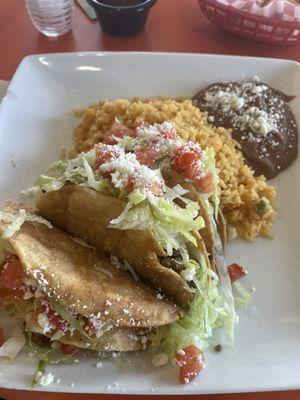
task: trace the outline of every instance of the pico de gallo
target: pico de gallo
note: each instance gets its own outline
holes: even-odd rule
[[[142,125],[133,130],[130,130],[119,122],[117,120],[105,135],[104,139],[104,143],[111,144],[118,144],[124,147],[128,151],[133,151],[136,155],[138,162],[151,168],[162,168],[171,167],[176,171],[182,173],[186,179],[194,183],[198,190],[203,193],[212,193],[215,189],[218,179],[213,162],[209,162],[207,151],[203,150],[198,144],[190,141],[186,142],[177,135],[174,124],[167,122],[150,126],[146,126]]]
[[[164,183],[161,175],[159,171],[153,171],[140,163],[135,154],[131,153],[125,153],[124,149],[116,145],[104,144],[95,145],[95,154],[96,158],[94,167],[94,171],[104,178],[109,180],[113,184],[115,188],[124,189],[130,191],[137,189],[150,192],[157,196],[162,196],[164,189]]]

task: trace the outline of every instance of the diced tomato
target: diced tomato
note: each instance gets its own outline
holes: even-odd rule
[[[131,130],[124,125],[118,122],[114,122],[112,126],[105,134],[104,141],[102,141],[106,144],[110,144],[112,145],[118,143],[118,138],[122,138],[125,136],[132,136],[136,135],[136,132]]]
[[[194,180],[197,175],[199,175],[199,167],[196,162],[195,164],[194,164],[187,168],[183,171],[181,172],[184,174],[185,178],[190,180]]]
[[[17,258],[11,258],[5,265],[2,271],[1,278],[2,284],[3,282],[4,287],[12,289],[20,289],[24,287],[24,285],[21,279],[26,277],[26,274],[22,265],[19,259]]]
[[[88,335],[91,336],[96,332],[96,329],[91,320],[87,320],[86,323],[85,327],[84,327],[87,332]]]
[[[49,321],[53,326],[63,332],[67,330],[68,325],[67,321],[64,319],[52,309],[48,301],[46,300],[44,300],[41,305],[42,311],[43,312],[46,314]]]
[[[25,286],[22,280],[27,277],[23,267],[18,257],[14,255],[10,254],[6,256],[5,261],[1,264],[0,281],[0,297],[6,297],[13,294],[14,296],[22,298],[26,287]]]
[[[195,185],[201,192],[208,193],[213,191],[214,187],[212,181],[212,174],[209,172],[205,174],[201,173],[201,166],[199,162],[201,158],[202,154],[202,150],[197,146],[188,144],[178,148],[175,153],[171,162],[172,167],[178,172],[182,172],[184,174],[185,178],[194,181]]]
[[[118,150],[114,148],[109,148],[108,149],[106,145],[101,145],[96,147],[96,159],[95,163],[94,170],[96,170],[103,164],[113,158],[118,158],[120,154]],[[111,173],[109,172],[104,172],[106,173],[102,173],[102,176],[109,179],[111,177]]]
[[[136,179],[132,176],[130,176],[127,181],[125,185],[125,188],[129,190],[132,190],[135,186],[136,183]]]
[[[3,300],[4,300],[14,297],[14,292],[10,289],[4,288],[1,282],[0,283],[0,303],[2,299]]]
[[[205,361],[204,356],[201,350],[197,346],[193,345],[186,346],[181,352],[175,353],[175,359],[176,363],[179,367],[180,371],[179,375],[179,379],[182,384],[188,383],[194,379],[202,371],[205,366]]]
[[[144,148],[137,151],[136,153],[136,157],[140,164],[148,166],[154,165],[152,164],[159,158],[160,154],[159,150],[154,145],[152,146],[148,146]]]
[[[231,282],[232,283],[246,275],[247,275],[247,272],[243,267],[236,263],[234,263],[228,266],[228,271]]]
[[[199,147],[191,145],[184,145],[180,147],[175,151],[173,158],[171,162],[172,166],[177,172],[181,172],[193,166],[200,160],[202,153],[201,149]]]
[[[160,130],[160,133],[163,138],[168,139],[174,140],[178,139],[178,135],[176,133],[175,129],[171,129],[167,131]]]
[[[116,158],[120,155],[119,151],[115,148],[105,145],[101,144],[101,145],[96,146],[95,150],[96,154],[96,160],[94,168],[95,170],[99,168],[100,164],[101,165],[112,158]]]
[[[64,354],[69,355],[73,355],[77,353],[77,352],[81,349],[77,347],[72,345],[62,343],[61,345],[60,343],[60,349]]]
[[[3,328],[0,326],[0,346],[2,346],[5,341]]]
[[[212,192],[214,190],[214,186],[212,180],[212,174],[209,172],[203,176],[195,177],[194,179],[195,185],[201,192],[206,193]]]

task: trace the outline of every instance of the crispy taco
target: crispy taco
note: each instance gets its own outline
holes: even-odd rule
[[[192,345],[203,349],[216,327],[225,327],[228,342],[233,341],[234,327],[237,320],[231,284],[223,254],[223,245],[226,239],[226,223],[219,208],[218,172],[215,166],[213,153],[210,149],[202,150],[197,144],[190,142],[186,143],[177,136],[173,125],[168,123],[146,127],[142,126],[133,131],[116,122],[103,141],[87,152],[79,154],[76,158],[59,161],[52,166],[48,172],[37,179],[37,185],[26,193],[38,195],[36,206],[37,213],[73,236],[79,237],[111,257],[115,265],[123,262],[133,275],[156,287],[158,297],[166,296],[185,308],[185,315],[171,324],[160,325],[151,337],[152,343],[159,343],[172,360],[175,353]]]
[[[213,257],[216,246],[216,235],[220,234],[222,239],[223,247],[225,247],[227,234],[226,222],[220,207],[218,183],[219,182],[218,171],[215,165],[214,151],[211,148],[203,149],[198,144],[191,141],[186,142],[177,135],[175,125],[168,122],[146,126],[142,125],[136,128],[134,132],[129,130],[117,121],[106,134],[104,139],[104,143],[117,144],[122,147],[128,152],[134,152],[139,162],[153,169],[159,168],[167,186],[172,187],[178,185],[186,191],[185,197],[199,205],[199,215],[203,218],[204,223],[199,232],[205,244],[207,252]],[[177,198],[175,202],[184,206],[181,200]],[[213,227],[217,224],[217,232]]]
[[[172,188],[167,187],[159,170],[153,170],[139,162],[135,154],[127,152],[117,145],[100,144],[88,153],[82,154],[75,159],[57,163],[52,169],[50,176],[41,176],[38,181],[41,189],[45,192],[37,204],[37,210],[39,214],[70,234],[82,238],[100,250],[130,264],[138,274],[149,281],[155,288],[159,289],[181,305],[187,305],[194,297],[193,278],[199,265],[199,245],[201,238],[198,233],[205,223],[199,213],[199,204],[184,197],[186,191],[178,185]],[[183,207],[176,203],[176,198],[185,203]]]
[[[157,298],[155,292],[135,280],[131,274],[112,264],[111,260],[92,248],[54,227],[40,217],[30,214],[11,203],[9,207],[1,215],[0,227],[1,239],[0,288],[1,303],[7,306],[14,306],[24,321],[26,333],[47,337],[53,348],[53,343],[64,352],[81,348],[97,351],[119,351],[123,352],[144,349],[148,346],[150,333],[153,334],[157,328],[174,322],[184,314],[180,308],[166,299]]]

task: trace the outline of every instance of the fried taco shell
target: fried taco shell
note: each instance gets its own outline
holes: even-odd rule
[[[121,260],[125,260],[136,269],[137,273],[151,282],[154,287],[159,288],[181,305],[186,305],[193,297],[193,292],[185,280],[175,271],[162,265],[160,259],[167,256],[153,234],[148,230],[120,230],[109,227],[110,221],[118,217],[127,205],[125,201],[98,192],[86,187],[75,185],[66,185],[62,189],[44,194],[37,205],[37,212],[57,226],[72,235],[86,240],[101,251],[117,256]]]
[[[97,351],[105,351],[109,352],[113,351],[124,352],[140,350],[144,348],[148,340],[149,330],[145,329],[123,328],[113,327],[98,337],[94,337],[91,341],[75,330],[72,334],[68,332],[58,340],[61,343],[75,346],[79,348]],[[23,317],[25,321],[27,331],[45,336],[51,339],[54,335],[54,333],[45,333],[38,323],[38,313],[32,309],[28,311],[28,307],[24,307],[19,303],[17,307],[20,313]]]
[[[43,224],[35,222],[25,222],[19,230],[7,240],[12,250],[19,258],[27,275],[36,280],[46,295],[57,301],[70,312],[75,315],[79,314],[88,318],[101,312],[101,321],[120,327],[153,327],[168,324],[178,319],[182,312],[179,307],[168,301],[157,299],[154,293],[147,287],[134,280],[130,274],[113,266],[107,258],[98,252],[77,242],[67,234],[56,228],[50,228]],[[5,231],[7,224],[0,221],[0,235]]]

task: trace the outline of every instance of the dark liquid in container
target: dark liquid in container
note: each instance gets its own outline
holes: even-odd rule
[[[133,6],[144,2],[146,0],[101,0],[102,3],[108,5],[119,7],[124,7]]]

